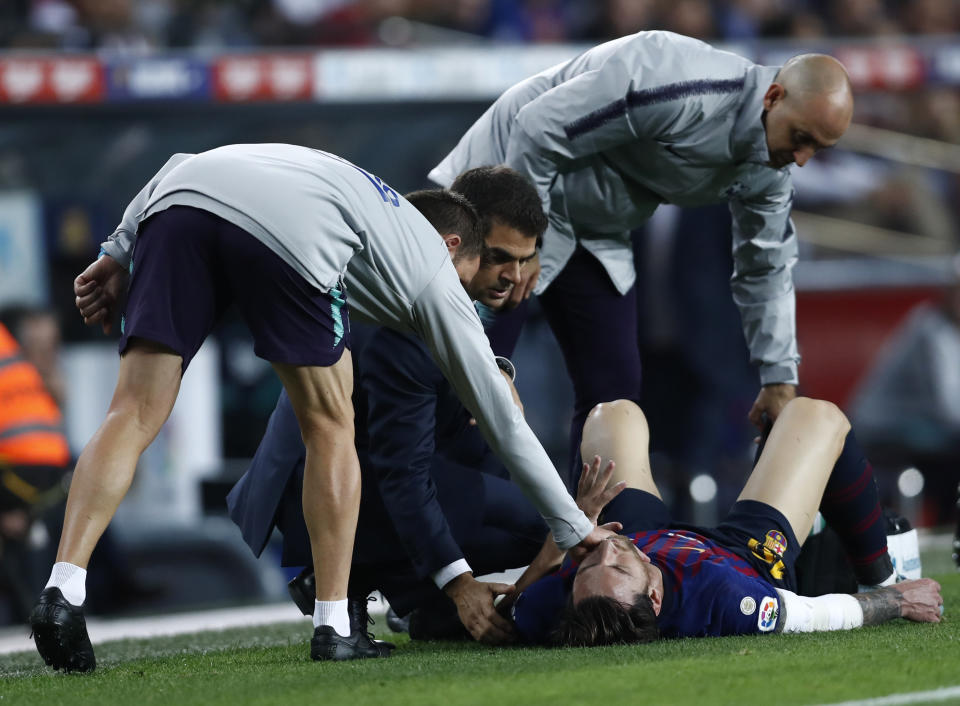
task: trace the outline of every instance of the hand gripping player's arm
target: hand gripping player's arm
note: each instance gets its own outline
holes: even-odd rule
[[[189,154],[175,154],[134,198],[127,207],[120,223],[115,230],[101,246],[100,256],[75,279],[74,286],[76,305],[87,325],[101,324],[104,333],[110,333],[116,312],[116,308],[127,286],[130,261],[139,221],[138,216],[143,210],[157,185],[169,171],[193,155]]]
[[[875,590],[851,595],[841,594],[832,594],[816,597],[799,596],[789,591],[778,589],[781,600],[781,615],[776,631],[789,633],[839,630],[880,624],[900,617],[916,622],[940,623],[943,603],[939,584],[932,579],[923,578],[904,582]]]

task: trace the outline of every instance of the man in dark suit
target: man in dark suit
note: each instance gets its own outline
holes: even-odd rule
[[[498,642],[510,639],[511,625],[494,611],[493,600],[513,587],[477,582],[473,575],[527,564],[538,550],[547,528],[490,451],[424,345],[412,337],[392,330],[354,328],[356,437],[362,472],[362,499],[350,581],[351,620],[365,621],[366,597],[374,588],[382,591],[400,615],[437,600],[441,589],[453,602],[463,626],[477,639]],[[312,564],[300,499],[304,450],[289,398],[282,393],[251,467],[227,498],[230,512],[251,547],[259,556],[276,524],[284,534],[283,565],[291,566]],[[480,269],[468,286],[468,293],[488,313],[502,308],[530,260],[546,224],[535,189],[522,176],[504,167],[482,167],[465,172],[451,187],[474,204],[485,224],[485,246]],[[422,196],[407,196],[443,235],[445,229],[439,214],[431,214]],[[517,337],[497,342],[497,354],[509,354]],[[500,358],[503,373],[513,379],[512,364]],[[449,245],[454,265],[458,265],[456,248]]]

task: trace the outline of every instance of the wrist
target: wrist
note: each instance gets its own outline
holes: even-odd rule
[[[515,381],[516,377],[516,367],[508,358],[501,356],[496,356],[495,361],[499,369],[505,373],[509,377],[511,381]]]
[[[458,595],[469,585],[475,580],[472,573],[469,571],[458,575],[448,582],[442,589],[450,598],[455,600]]]

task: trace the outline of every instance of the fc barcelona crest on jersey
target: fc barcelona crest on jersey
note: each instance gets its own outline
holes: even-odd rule
[[[779,557],[782,557],[786,551],[787,547],[787,540],[783,533],[776,530],[771,530],[766,533],[764,543],[764,547],[768,549]]]

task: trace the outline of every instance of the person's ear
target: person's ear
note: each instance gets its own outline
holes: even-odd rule
[[[775,105],[780,102],[785,98],[786,92],[783,86],[778,83],[772,83],[764,95],[763,104],[764,109],[768,111]]]
[[[462,241],[461,237],[455,233],[442,235],[442,238],[452,258],[455,254]]]
[[[659,616],[662,608],[663,595],[661,589],[652,586],[648,591],[648,596],[651,601],[655,615]]]

